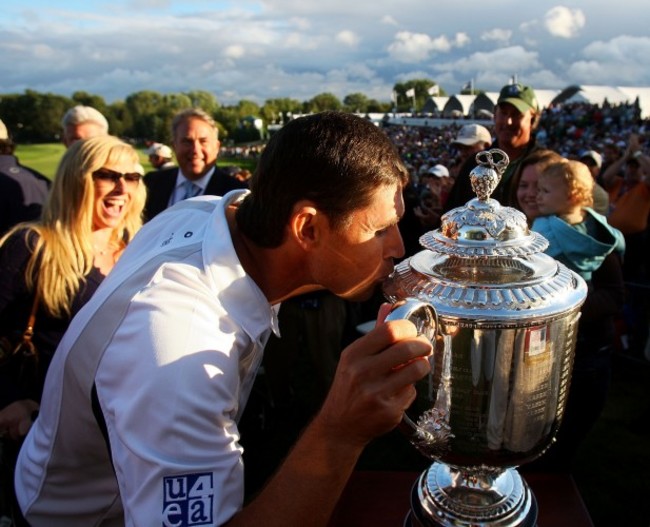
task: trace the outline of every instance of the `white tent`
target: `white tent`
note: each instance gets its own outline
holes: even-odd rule
[[[462,115],[469,115],[473,103],[476,98],[476,95],[455,95],[450,97],[446,104],[445,103],[443,114],[446,115],[453,115],[453,112],[458,112]]]
[[[579,102],[601,105],[606,101],[611,104],[634,103],[637,98],[639,99],[642,119],[650,117],[650,87],[634,87],[583,85],[574,85],[566,88],[559,93],[553,102],[556,103]]]
[[[538,89],[534,89],[540,110],[542,110],[550,106],[553,101],[558,95],[561,90]]]

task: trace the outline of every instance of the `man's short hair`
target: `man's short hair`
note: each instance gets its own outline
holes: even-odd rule
[[[105,134],[108,134],[109,126],[107,119],[104,115],[93,107],[81,105],[77,105],[66,112],[62,119],[62,127],[65,128],[69,125],[77,125],[89,122],[97,124],[102,129]]]
[[[200,108],[191,108],[182,110],[175,115],[172,121],[171,127],[172,137],[175,141],[176,136],[176,132],[181,123],[191,118],[195,118],[203,121],[212,127],[215,131],[217,139],[219,130],[216,122],[211,115]]]
[[[394,145],[383,131],[366,119],[342,112],[323,112],[292,120],[272,136],[261,156],[256,170],[249,182],[251,193],[247,195],[237,210],[237,223],[242,232],[255,243],[263,247],[277,247],[282,243],[287,225],[295,203],[303,199],[312,201],[319,210],[325,214],[335,229],[344,227],[352,212],[368,205],[379,186],[393,184],[404,186],[409,181],[409,175]]]

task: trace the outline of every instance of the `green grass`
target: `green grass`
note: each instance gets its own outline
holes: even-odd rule
[[[50,179],[54,178],[58,164],[65,150],[64,144],[58,143],[47,143],[44,144],[18,145],[15,153],[21,164],[38,171]],[[218,166],[235,165],[254,171],[256,164],[256,160],[247,160],[223,158],[219,157],[218,162]],[[137,147],[140,161],[146,172],[153,170],[147,156],[144,152],[144,147]]]
[[[18,145],[15,153],[21,164],[38,171],[52,180],[59,162],[65,150],[63,143],[48,143],[46,144]]]

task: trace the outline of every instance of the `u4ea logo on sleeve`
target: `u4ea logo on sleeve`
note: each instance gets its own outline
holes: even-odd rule
[[[163,477],[163,527],[193,527],[213,524],[214,487],[212,472],[189,474]]]

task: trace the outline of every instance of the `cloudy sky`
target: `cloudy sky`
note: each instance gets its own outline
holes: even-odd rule
[[[70,96],[77,89],[101,95],[110,103],[143,89],[169,93],[199,89],[213,92],[224,105],[248,98],[262,104],[267,98],[286,97],[305,100],[325,91],[341,97],[358,91],[381,101],[388,101],[393,84],[414,78],[431,78],[452,95],[471,79],[477,88],[495,92],[515,74],[518,80],[537,88],[560,89],[572,84],[604,84],[624,86],[650,86],[650,38],[647,1],[634,0],[515,1],[507,0],[112,0],[20,0],[4,3],[0,20],[0,94],[22,92],[27,89]]]

